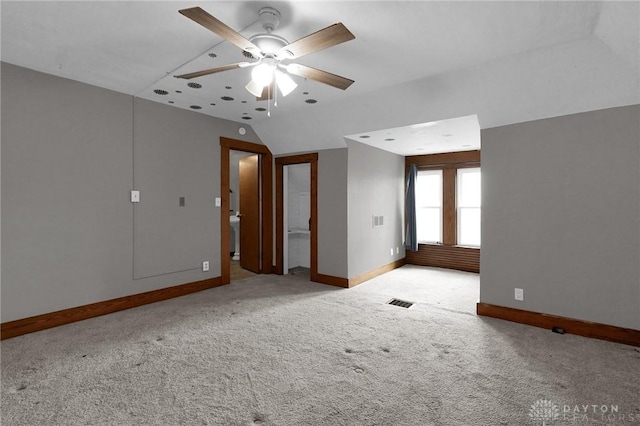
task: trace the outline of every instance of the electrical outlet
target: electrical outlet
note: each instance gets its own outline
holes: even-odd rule
[[[203,261],[202,264],[202,268],[203,272],[209,271],[209,261]]]
[[[523,289],[517,288],[515,288],[515,292],[514,296],[515,300],[519,301],[523,301],[524,299],[524,293]]]
[[[140,191],[136,190],[132,190],[131,193],[131,202],[134,203],[140,202]]]
[[[390,255],[393,256],[394,254],[394,250],[392,247],[390,250]]]

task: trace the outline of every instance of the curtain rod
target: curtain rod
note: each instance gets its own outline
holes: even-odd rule
[[[462,161],[464,162],[460,162],[438,163],[431,164],[417,163],[411,163],[407,165],[409,166],[414,165],[419,168],[441,167],[444,166],[465,165],[466,164],[475,165],[479,165],[482,163],[479,161]]]

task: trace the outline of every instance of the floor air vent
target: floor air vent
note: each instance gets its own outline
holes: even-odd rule
[[[392,299],[386,304],[388,304],[405,308],[409,308],[415,303],[411,302],[405,301],[398,299],[394,299],[396,298]]]

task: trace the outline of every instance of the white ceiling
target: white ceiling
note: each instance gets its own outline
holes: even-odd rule
[[[404,156],[462,151],[481,150],[480,126],[476,115],[468,116],[417,124],[351,135],[347,135],[345,138]]]
[[[539,2],[327,1],[268,2],[264,1],[98,2],[20,2],[2,1],[2,61],[155,101],[252,126],[261,139],[276,154],[347,146],[343,136],[474,115],[483,128],[601,108],[640,103],[640,51],[639,2]],[[244,89],[250,70],[238,69],[190,80],[203,86],[196,89],[186,86],[190,81],[174,79],[173,75],[244,60],[237,48],[180,14],[177,10],[198,5],[247,37],[261,31],[256,12],[265,5],[277,8],[283,17],[276,33],[291,41],[340,21],[355,35],[356,39],[301,58],[297,62],[356,80],[346,91],[294,77],[299,86],[289,97],[279,99],[277,109],[271,104],[271,117],[255,108],[266,108],[266,101],[258,102]],[[165,90],[167,95],[158,95],[154,90]],[[222,100],[223,96],[233,97],[233,101]]]

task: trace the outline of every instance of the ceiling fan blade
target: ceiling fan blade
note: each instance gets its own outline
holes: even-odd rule
[[[274,97],[274,92],[276,89],[275,85],[273,82],[269,85],[264,86],[261,96],[256,98],[257,102],[258,101],[268,100]]]
[[[178,10],[181,14],[201,25],[235,45],[241,49],[254,53],[259,53],[260,50],[257,46],[240,34],[199,7]]]
[[[295,75],[313,80],[344,90],[346,90],[355,81],[344,77],[303,65],[295,64],[291,64],[286,67],[288,72]]]
[[[333,46],[356,38],[342,23],[337,23],[332,25],[293,42],[280,49],[278,56],[291,59],[298,58]]]
[[[175,78],[190,79],[211,74],[217,73],[237,68],[241,68],[243,63],[235,63],[215,68],[203,70],[195,72],[179,75],[174,76]]]

